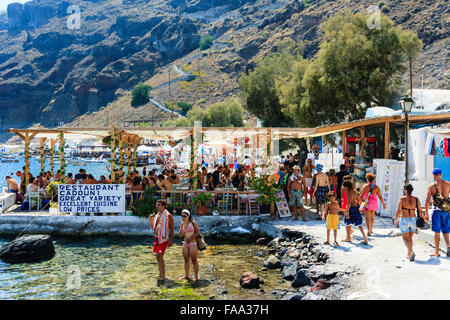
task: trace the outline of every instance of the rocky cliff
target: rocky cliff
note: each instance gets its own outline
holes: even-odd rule
[[[123,103],[129,101],[129,93],[134,85],[145,82],[156,88],[150,94],[164,103],[187,102],[204,106],[237,94],[239,75],[254,68],[255,60],[269,52],[276,50],[280,41],[287,38],[305,41],[305,57],[313,57],[321,41],[320,24],[331,16],[343,10],[365,10],[372,5],[378,5],[379,1],[275,0],[65,0],[35,0],[23,4],[13,3],[8,6],[7,15],[0,16],[0,139],[7,139],[6,129],[13,127],[22,128],[37,124],[49,127],[65,124],[88,125],[103,124],[106,113],[118,115],[113,121],[123,121],[133,117],[133,108],[124,109]],[[420,86],[421,75],[424,75],[424,87],[449,89],[448,44],[450,26],[447,18],[450,10],[445,0],[429,1],[384,0],[384,13],[397,24],[417,32],[424,43],[424,49],[414,66],[415,86]],[[198,50],[200,39],[204,34],[212,34],[215,40],[212,49],[202,52]],[[196,76],[184,81],[186,74],[196,72]],[[179,81],[167,83],[179,77]],[[143,113],[138,107],[135,112]]]

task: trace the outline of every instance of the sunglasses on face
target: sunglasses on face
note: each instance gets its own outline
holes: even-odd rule
[[[186,215],[182,215],[183,218],[189,217]]]

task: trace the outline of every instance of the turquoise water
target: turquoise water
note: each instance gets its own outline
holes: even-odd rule
[[[106,167],[109,166],[109,161],[105,163],[87,163],[82,165],[78,165],[67,163],[66,173],[73,173],[74,177],[76,173],[78,173],[81,168],[86,169],[87,173],[93,175],[97,179],[99,179],[101,175],[109,176],[109,173]],[[0,163],[0,183],[1,187],[6,187],[6,183],[5,176],[13,174],[12,178],[16,179],[20,182],[19,178],[14,174],[19,170],[22,171],[22,167],[26,164],[24,159],[20,159],[20,161],[16,163]],[[37,176],[40,172],[40,160],[38,159],[30,158],[30,168],[32,175]],[[46,160],[45,167],[44,165],[45,171],[50,171],[50,160]],[[60,168],[59,163],[54,165],[54,173]]]
[[[192,300],[215,299],[273,299],[271,292],[290,288],[290,281],[280,283],[281,275],[280,270],[261,270],[264,258],[258,256],[257,252],[264,249],[252,244],[233,245],[225,244],[209,245],[207,250],[199,253],[200,282],[194,283],[178,279],[184,275],[184,261],[182,256],[180,238],[176,240],[175,244],[167,250],[165,256],[167,283],[161,286],[157,286],[158,268],[149,237],[123,238],[115,237],[107,238],[53,238],[56,254],[52,260],[36,263],[26,263],[11,265],[0,261],[0,299],[48,299],[55,300],[78,299],[86,300],[109,299],[131,299],[135,300],[150,299],[185,299]],[[240,275],[246,271],[256,272],[265,283],[261,286],[265,293],[261,293],[259,289],[250,290],[241,288],[239,283]],[[1,246],[10,240],[0,239]],[[193,273],[191,264],[191,278]],[[76,270],[75,274],[70,272]]]

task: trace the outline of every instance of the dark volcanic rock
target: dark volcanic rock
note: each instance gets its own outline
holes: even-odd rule
[[[49,235],[25,235],[4,245],[0,249],[0,259],[8,263],[13,263],[36,262],[50,259],[54,257],[55,251],[52,241]]]
[[[299,270],[296,275],[294,280],[292,282],[292,287],[297,288],[305,286],[312,286],[315,284],[313,280],[312,280],[308,271],[301,269],[303,270]]]

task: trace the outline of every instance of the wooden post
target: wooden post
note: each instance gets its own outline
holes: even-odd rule
[[[60,150],[60,166],[63,179],[65,176],[65,168],[64,151],[65,143],[64,138],[64,134],[62,133],[61,132],[59,136]]]
[[[385,159],[389,159],[389,147],[390,139],[389,134],[390,136],[390,127],[389,122],[385,122],[385,126],[384,141],[384,157]]]
[[[25,144],[25,192],[28,185],[29,179],[29,174],[30,170],[29,165],[29,146],[30,142],[38,132],[35,132],[31,134],[27,131],[26,130],[23,134],[16,132],[17,136],[18,135],[24,140]]]
[[[197,164],[196,158],[197,140],[197,129],[196,125],[193,126],[191,137],[191,169],[192,175],[191,173],[192,181],[192,186],[193,190],[196,190],[198,185]]]
[[[137,165],[137,149],[138,145],[143,138],[137,136],[134,141],[133,148],[134,146],[133,155],[133,169],[135,172]]]
[[[54,173],[54,147],[57,141],[57,139],[50,139],[50,153],[51,157],[50,161],[51,169],[51,174],[53,177]]]
[[[365,128],[363,125],[361,128],[361,150],[360,148],[361,163],[364,163],[365,149]]]
[[[346,134],[346,130],[343,130],[342,142],[343,144],[343,154],[344,156],[346,152],[347,154],[347,141],[346,143],[347,138]]]
[[[46,138],[44,137],[42,138],[40,138],[40,155],[41,173],[45,172],[44,171],[45,162],[44,151],[44,144],[46,140]]]

